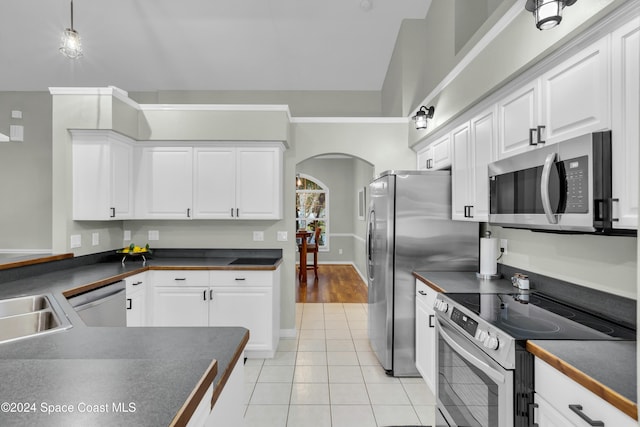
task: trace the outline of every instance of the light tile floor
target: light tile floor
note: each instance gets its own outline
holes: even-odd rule
[[[339,303],[322,304],[298,303],[296,307],[296,328],[299,336],[294,339],[281,339],[275,359],[248,359],[245,365],[245,384],[246,398],[245,427],[294,427],[298,426],[331,427],[368,427],[414,425],[435,425],[435,398],[421,378],[393,378],[385,374],[369,344],[367,333],[367,305]]]

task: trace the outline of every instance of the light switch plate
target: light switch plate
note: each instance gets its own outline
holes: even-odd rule
[[[75,248],[80,248],[82,245],[81,235],[71,235],[70,238],[70,246],[72,249]]]
[[[262,231],[254,231],[253,234],[253,241],[264,241],[264,232]]]
[[[95,246],[99,245],[99,234],[98,232],[94,232],[93,234],[92,232],[92,245]]]
[[[288,239],[288,235],[287,231],[278,231],[277,234],[277,240],[280,241],[287,241]]]
[[[130,241],[131,239],[131,231],[129,230],[124,230],[124,235],[123,239],[126,241]]]
[[[12,110],[11,113],[11,118],[16,119],[21,119],[23,118],[22,113],[22,111],[18,110]]]
[[[159,240],[159,231],[157,230],[149,230],[148,235],[148,240],[151,241],[155,241]]]

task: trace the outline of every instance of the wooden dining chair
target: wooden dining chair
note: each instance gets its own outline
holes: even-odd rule
[[[319,243],[321,231],[321,227],[316,226],[313,236],[313,243],[307,243],[307,254],[312,253],[314,258],[313,260],[313,264],[307,264],[306,269],[313,269],[316,276],[318,275],[317,271],[318,267],[318,253]],[[298,250],[301,251],[301,244],[298,245]],[[301,269],[299,274],[301,277]]]

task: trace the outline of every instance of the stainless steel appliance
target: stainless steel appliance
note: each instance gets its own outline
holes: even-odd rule
[[[438,337],[437,367],[438,371],[438,381],[436,388],[438,411],[438,427],[459,426],[500,427],[508,426],[527,427],[534,425],[533,401],[534,385],[533,356],[525,350],[526,339],[575,339],[592,340],[635,339],[635,331],[554,300],[542,294],[524,291],[514,294],[439,294],[434,304]]]
[[[612,198],[611,130],[585,135],[530,151],[489,164],[490,196],[489,223],[510,227],[558,231],[563,232],[594,232],[606,234],[627,233],[613,228],[613,205],[617,200]]]
[[[124,281],[120,281],[83,293],[67,299],[87,326],[126,326],[126,309],[125,304],[126,290]]]
[[[369,336],[372,347],[384,369],[392,376],[419,376],[415,365],[415,279],[412,275],[413,270],[430,271],[476,271],[478,267],[479,228],[477,223],[451,221],[451,177],[448,171],[429,172],[417,171],[386,171],[369,185],[370,202],[368,211],[367,254]]]

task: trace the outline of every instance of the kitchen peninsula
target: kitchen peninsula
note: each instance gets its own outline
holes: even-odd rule
[[[145,426],[198,424],[209,417],[227,424],[242,417],[244,351],[250,339],[250,331],[240,326],[195,328],[191,327],[87,327],[64,297],[81,289],[86,290],[153,270],[248,271],[277,271],[281,262],[279,251],[235,250],[230,251],[212,250],[166,251],[162,257],[162,250],[143,267],[140,262],[121,263],[109,253],[3,270],[0,276],[0,299],[47,293],[54,297],[72,324],[71,328],[63,331],[2,343],[0,374],[3,378],[0,393],[3,402],[13,405],[0,412],[0,425],[106,425],[123,424]],[[241,258],[241,265],[228,265]],[[271,264],[265,265],[265,258],[271,259]]]

